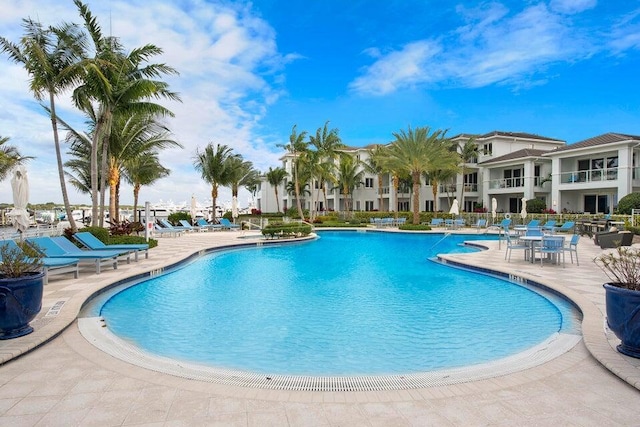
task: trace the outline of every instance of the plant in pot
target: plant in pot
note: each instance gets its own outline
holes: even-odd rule
[[[640,249],[628,246],[620,246],[597,257],[593,260],[605,273],[611,281],[604,284],[606,301],[607,323],[609,327],[622,342],[617,347],[618,351],[631,357],[640,358]]]
[[[7,339],[19,337],[30,333],[34,330],[29,324],[41,310],[44,280],[44,273],[42,267],[42,256],[35,250],[22,241],[15,245],[4,244],[0,248],[1,261],[0,266],[0,339]]]

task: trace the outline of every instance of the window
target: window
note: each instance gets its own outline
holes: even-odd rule
[[[606,180],[616,180],[617,178],[618,158],[619,157],[616,156],[612,157],[608,157],[606,160],[607,174],[606,178],[608,179]]]
[[[425,211],[432,212],[433,212],[433,201],[431,200],[426,200],[425,203]]]
[[[374,188],[374,179],[372,178],[365,178],[365,188]]]
[[[483,154],[486,155],[492,155],[492,143],[488,143],[483,145]]]
[[[374,202],[372,201],[365,201],[365,211],[373,211],[374,209]]]
[[[465,191],[469,192],[470,191],[477,191],[478,174],[479,173],[475,172],[470,174],[466,174],[464,177],[464,187]]]

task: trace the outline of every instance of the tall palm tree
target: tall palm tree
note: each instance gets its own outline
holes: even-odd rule
[[[107,179],[110,192],[109,205],[110,218],[116,218],[119,210],[119,196],[120,176],[124,168],[125,163],[134,159],[148,155],[170,147],[183,147],[180,143],[172,139],[169,131],[165,126],[161,125],[153,115],[141,113],[134,113],[126,116],[119,114],[115,116],[109,141]]]
[[[162,178],[169,176],[170,170],[161,165],[156,153],[152,153],[144,156],[138,156],[125,162],[124,167],[123,175],[126,181],[133,185],[134,205],[133,203],[134,215],[134,221],[138,221],[141,219],[137,216],[137,208],[139,197],[139,193],[142,186],[146,185],[150,185]]]
[[[420,219],[419,214],[420,206],[419,191],[420,193],[421,177],[422,173],[436,168],[440,161],[442,156],[446,156],[446,152],[448,152],[448,146],[444,137],[445,132],[437,130],[430,134],[430,128],[426,127],[419,127],[413,130],[410,126],[407,131],[402,130],[393,134],[395,140],[390,148],[390,155],[396,159],[406,173],[410,175],[412,179],[413,189],[412,188],[413,196],[412,204],[413,214],[413,224],[420,224]]]
[[[244,160],[240,155],[228,157],[225,161],[225,167],[228,172],[227,179],[228,184],[231,188],[233,198],[234,197],[238,197],[240,186],[249,186],[259,180],[259,173],[253,166],[252,162]]]
[[[305,219],[300,198],[300,185],[301,183],[299,175],[299,158],[308,148],[308,143],[304,141],[308,132],[304,131],[299,134],[297,132],[297,125],[294,125],[289,138],[289,143],[285,145],[277,145],[283,148],[291,154],[293,158],[293,179],[295,192],[296,202],[298,213],[301,219]]]
[[[91,196],[91,168],[90,164],[91,144],[91,136],[79,132],[67,126],[68,134],[67,132],[66,141],[69,145],[69,150],[67,153],[71,158],[66,161],[64,165],[67,169],[64,174],[69,178],[69,183],[82,193]]]
[[[66,24],[56,27],[44,28],[41,24],[30,19],[23,19],[23,25],[25,32],[18,45],[0,36],[0,45],[2,53],[6,53],[13,62],[23,65],[30,77],[29,86],[36,100],[41,101],[47,94],[49,102],[47,110],[51,121],[58,172],[58,176],[67,218],[73,231],[77,229],[72,213],[65,182],[58,130],[55,97],[78,82],[81,76],[79,66],[81,62],[86,40],[84,36],[75,25]]]
[[[383,145],[375,145],[374,147],[368,150],[368,158],[363,164],[365,172],[376,175],[378,183],[379,209],[381,212],[383,208],[383,179],[384,175],[387,171],[384,166],[384,161],[387,156],[387,151]]]
[[[437,196],[438,188],[439,184],[449,182],[454,179],[457,175],[458,170],[455,164],[449,162],[448,164],[446,159],[443,159],[442,168],[434,169],[429,170],[424,172],[424,176],[426,180],[430,181],[432,192],[434,204],[434,211],[438,211],[437,202]]]
[[[465,185],[464,180],[468,169],[466,165],[472,162],[477,159],[479,155],[478,146],[475,141],[476,137],[470,137],[462,146],[458,146],[460,151],[459,152],[461,160],[461,165],[460,167],[463,179],[461,195],[461,203],[463,210],[465,205],[464,200]]]
[[[323,127],[317,129],[315,136],[310,135],[309,140],[310,145],[314,148],[317,153],[317,164],[314,168],[314,174],[319,183],[319,186],[322,190],[324,198],[324,205],[327,206],[326,187],[326,182],[334,181],[332,176],[335,168],[335,160],[343,153],[339,151],[345,147],[339,135],[339,131],[336,128],[329,130],[328,126],[330,122],[326,121]]]
[[[215,218],[216,202],[220,186],[225,186],[229,184],[229,172],[227,168],[227,159],[231,157],[238,157],[238,155],[233,153],[231,148],[226,145],[209,143],[203,151],[196,150],[196,154],[194,158],[194,166],[196,170],[200,172],[203,180],[211,185],[212,211]]]
[[[279,200],[278,189],[280,185],[284,182],[287,176],[287,172],[284,168],[280,167],[273,168],[269,167],[269,169],[265,176],[267,181],[274,189],[277,206],[277,212],[280,212]]]
[[[111,136],[114,115],[119,113],[126,114],[141,112],[166,116],[174,116],[168,109],[149,100],[161,98],[180,101],[179,96],[168,89],[168,84],[157,79],[164,75],[178,74],[176,70],[164,64],[147,64],[152,57],[162,54],[162,49],[154,45],[150,44],[134,49],[127,54],[116,38],[103,36],[101,28],[87,6],[79,0],[74,0],[92,42],[96,57],[86,63],[84,82],[73,91],[73,100],[78,108],[96,117],[96,124],[93,134],[91,157],[91,188],[93,204],[92,209],[94,221],[98,213],[98,191],[101,199],[100,208],[104,209],[104,195],[106,183],[98,180],[98,148],[102,149],[102,164],[100,168],[103,178],[107,179],[109,140]]]
[[[15,146],[5,145],[9,140],[9,137],[0,137],[0,181],[4,180],[12,169],[17,166],[25,163],[34,157],[22,156],[19,151]]]
[[[351,156],[341,156],[339,166],[338,164],[337,183],[345,199],[345,208],[347,213],[351,212],[353,203],[353,190],[363,184],[364,171],[361,167],[360,161]]]

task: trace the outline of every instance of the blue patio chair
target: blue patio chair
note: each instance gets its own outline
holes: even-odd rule
[[[79,259],[75,258],[55,258],[43,257],[41,259],[43,267],[43,271],[45,272],[44,285],[48,285],[48,277],[51,275],[67,273],[73,273],[76,280],[79,276]],[[22,250],[14,240],[2,240],[0,243],[0,247],[5,246],[12,250]]]
[[[148,258],[149,244],[112,244],[108,245],[104,243],[90,232],[78,232],[73,235],[73,238],[89,249],[94,250],[127,250],[134,254],[134,260],[138,262],[138,252],[144,252],[146,258]]]
[[[182,225],[180,226],[186,230],[184,231],[191,231],[189,232],[198,231],[207,231],[204,229],[199,228],[201,227],[195,227],[190,224],[189,223],[188,221],[184,220],[179,220],[179,223]]]
[[[571,221],[566,221],[561,227],[554,229],[554,232],[569,232],[574,230],[575,226],[575,222]]]
[[[42,253],[47,257],[54,258],[78,259],[80,262],[85,261],[90,261],[94,263],[96,268],[96,274],[100,274],[102,265],[110,264],[117,270],[117,259],[122,255],[122,251],[84,251],[74,245],[64,237],[52,238],[44,237],[37,237],[27,238],[26,241],[34,246],[34,248]],[[76,249],[71,252],[61,246],[60,243],[67,245],[60,239],[64,239],[70,245]],[[127,262],[129,262],[128,252],[127,254]]]
[[[198,218],[197,223],[198,227],[208,230],[219,230],[223,227],[219,224],[210,224],[203,218]]]
[[[487,220],[483,218],[480,218],[472,227],[477,229],[477,232],[480,232],[480,229],[482,229],[486,227],[487,225]]]
[[[540,225],[540,220],[534,219],[527,224],[527,228],[535,227],[539,227]]]
[[[160,223],[162,227],[173,230],[190,231],[192,231],[182,226],[175,226],[172,224],[166,219],[160,219],[159,222]],[[191,225],[188,226],[192,229]]]
[[[432,218],[431,221],[430,226],[433,227],[439,227],[443,225],[444,221],[442,218]]]
[[[543,234],[541,227],[527,227],[527,231],[526,229],[525,234],[527,236],[542,236]]]
[[[512,238],[507,231],[505,235],[507,245],[505,254],[505,258],[510,262],[511,255],[513,250],[523,250],[526,258],[526,255],[530,249],[529,245],[517,239]]]
[[[554,220],[547,220],[544,225],[541,226],[542,229],[544,233],[544,231],[553,232],[555,228],[556,224],[556,221]]]
[[[541,241],[540,246],[534,247],[534,253],[540,253],[541,266],[543,266],[544,257],[542,256],[545,255],[551,257],[551,260],[556,259],[559,264],[559,256],[562,255],[562,263],[564,268],[565,263],[564,250],[564,236],[544,236]]]
[[[240,226],[236,224],[231,223],[228,219],[224,218],[221,218],[219,221],[223,228],[227,229],[231,229],[236,230],[240,228]]]
[[[571,261],[573,264],[573,255],[575,252],[576,261],[576,265],[579,266],[578,256],[577,251],[577,245],[579,241],[580,237],[580,235],[576,234],[574,234],[571,238],[567,245],[563,248],[564,252],[569,252],[570,254]]]
[[[160,236],[167,235],[175,237],[181,236],[184,231],[183,229],[168,228],[163,227],[158,224],[154,224],[154,234],[156,234]]]

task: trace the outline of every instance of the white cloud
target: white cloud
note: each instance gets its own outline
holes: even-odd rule
[[[611,29],[608,35],[609,45],[614,54],[620,54],[628,50],[640,49],[640,22],[638,22],[640,17],[640,8],[624,16],[620,17],[619,21],[612,25]]]
[[[511,14],[501,3],[491,3],[476,9],[456,8],[466,24],[437,40],[429,39],[412,42],[395,51],[377,56],[375,62],[364,70],[361,76],[354,79],[349,88],[362,94],[384,95],[405,87],[417,84],[450,85],[461,87],[479,87],[499,83],[508,83],[518,87],[526,84],[537,71],[555,62],[579,60],[592,54],[594,48],[586,42],[585,36],[560,15],[551,11],[542,3],[527,8],[516,14]],[[370,52],[377,52],[374,47]]]
[[[256,137],[256,126],[265,113],[265,107],[277,100],[281,92],[277,82],[283,81],[279,75],[285,64],[298,58],[295,54],[284,56],[278,52],[273,29],[263,20],[253,16],[250,6],[200,0],[154,2],[115,0],[108,2],[93,0],[87,2],[106,34],[117,35],[127,50],[151,43],[163,48],[164,54],[152,61],[165,63],[180,71],[180,76],[166,78],[172,90],[180,93],[183,103],[164,102],[176,115],[167,121],[175,139],[185,146],[182,150],[169,150],[161,155],[162,163],[173,171],[171,176],[141,191],[141,200],[187,200],[194,192],[201,201],[210,196],[210,187],[202,181],[192,165],[195,151],[210,142],[226,144],[262,169],[275,163],[279,154],[274,141],[267,141],[268,136]],[[39,157],[30,164],[30,178],[35,185],[30,194],[34,202],[61,201],[54,158],[50,124],[27,89],[26,74],[21,67],[10,65],[3,56],[3,72],[0,76],[0,83],[4,89],[0,93],[0,101],[5,108],[0,113],[1,136],[10,136],[13,143],[25,154]],[[19,19],[29,16],[40,20],[46,25],[69,21],[81,23],[72,1],[40,0],[12,2],[10,7],[4,7],[0,22],[0,35],[17,42],[22,33]],[[61,113],[67,118],[75,111],[68,96],[60,98]],[[132,203],[132,189],[124,184],[121,189],[122,204]],[[71,202],[89,202],[88,196],[75,194],[70,188]],[[223,189],[221,199],[230,198],[230,191]],[[6,188],[0,194],[2,201],[6,199]],[[76,115],[76,124],[82,126],[81,117]],[[6,180],[0,188],[9,186]]]
[[[550,8],[554,11],[565,14],[574,14],[578,13],[594,8],[597,4],[597,0],[551,0],[549,4]]]

